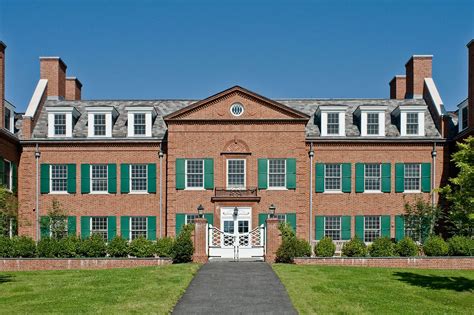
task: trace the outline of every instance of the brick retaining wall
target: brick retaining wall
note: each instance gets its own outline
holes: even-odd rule
[[[474,257],[410,257],[406,258],[398,257],[374,258],[345,258],[334,257],[330,258],[295,258],[294,260],[295,264],[302,265],[319,265],[342,266],[376,267],[407,268],[436,269],[465,269],[474,270]]]
[[[104,258],[54,259],[34,259],[14,259],[0,259],[0,271],[22,271],[45,270],[85,269],[103,269],[126,268],[167,265],[172,264],[172,260],[167,258]]]

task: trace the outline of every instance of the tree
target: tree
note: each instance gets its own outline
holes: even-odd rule
[[[61,239],[67,236],[67,217],[68,219],[67,211],[64,209],[59,201],[53,198],[51,208],[48,209],[48,215],[45,220],[41,221],[42,228],[50,231],[51,238],[56,239]]]
[[[18,203],[17,198],[14,194],[4,187],[0,185],[0,236],[12,236],[16,234],[17,227],[18,209]]]
[[[470,136],[463,142],[457,142],[458,151],[452,155],[452,160],[457,168],[458,172],[457,176],[449,179],[451,183],[439,190],[446,199],[448,204],[446,215],[446,219],[451,225],[451,231],[453,234],[470,236],[474,235],[474,137]]]
[[[404,221],[405,219],[405,229],[411,231],[411,238],[421,243],[430,235],[434,234],[434,230],[441,216],[441,208],[438,206],[434,206],[429,202],[425,200],[420,197],[415,197],[415,199],[412,203],[406,202],[404,206],[405,210]]]

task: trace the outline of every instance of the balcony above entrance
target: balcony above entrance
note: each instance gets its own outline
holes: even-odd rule
[[[239,189],[215,188],[215,193],[211,200],[212,202],[219,201],[240,201],[259,202],[261,198],[258,195],[258,189],[255,187],[248,187],[250,188]]]

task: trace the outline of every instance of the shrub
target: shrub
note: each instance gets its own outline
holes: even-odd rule
[[[58,253],[58,257],[67,258],[71,258],[80,257],[81,243],[81,239],[75,236],[71,236],[58,240],[58,248],[60,252]]]
[[[172,252],[174,241],[174,239],[170,237],[164,237],[162,238],[157,240],[156,244],[155,245],[155,252],[157,256],[162,257],[170,257],[172,256]]]
[[[106,244],[102,236],[96,234],[94,235],[93,235],[89,238],[82,241],[81,242],[79,252],[82,257],[105,257],[106,255],[106,248],[107,250]]]
[[[32,238],[24,236],[19,237],[17,236],[12,239],[12,257],[16,257],[27,258],[35,257],[36,253],[36,246],[35,242]]]
[[[314,250],[315,255],[321,257],[330,257],[334,256],[336,248],[336,247],[331,238],[329,237],[325,237],[319,241],[315,247]]]
[[[37,244],[37,253],[38,257],[48,258],[52,258],[59,257],[61,251],[59,241],[55,239],[47,238],[41,238],[39,242]]]
[[[433,236],[428,237],[423,246],[423,250],[426,256],[446,256],[448,253],[448,245],[440,236],[436,236],[432,235]]]
[[[357,237],[355,237],[349,241],[344,244],[342,250],[342,254],[343,256],[352,257],[363,257],[367,256],[367,247],[363,241]]]
[[[192,225],[185,225],[177,237],[172,247],[172,258],[174,263],[184,263],[192,261],[192,257],[194,250],[193,243],[191,237],[192,231],[195,227]]]
[[[129,251],[131,256],[136,257],[153,257],[154,255],[154,245],[152,241],[148,240],[145,237],[141,236],[131,241],[130,244]]]
[[[12,240],[8,237],[4,236],[0,236],[0,257],[6,258],[11,257],[12,257],[13,252],[12,251]]]
[[[310,257],[311,255],[311,246],[308,241],[304,240],[306,239],[301,239],[297,238],[296,245],[295,257]]]
[[[282,243],[277,250],[276,255],[276,262],[285,263],[292,263],[295,257],[306,257],[311,256],[311,247],[309,243],[305,240],[297,238],[293,230],[290,225],[286,224],[280,224],[279,228],[282,235]]]
[[[114,238],[108,243],[107,248],[107,254],[111,257],[127,257],[129,253],[130,250],[128,241],[119,236],[117,236]]]
[[[455,236],[448,240],[448,247],[449,255],[454,256],[470,256],[474,255],[474,239],[464,236]]]
[[[417,244],[409,237],[405,237],[396,244],[396,250],[398,254],[399,255],[403,257],[417,256],[419,252],[419,249]]]
[[[389,237],[380,237],[375,239],[371,245],[369,246],[368,251],[371,257],[386,257],[395,256],[396,254],[395,245]]]

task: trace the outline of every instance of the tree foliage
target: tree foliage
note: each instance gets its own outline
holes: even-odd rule
[[[0,185],[0,236],[9,236],[10,230],[10,223],[12,228],[12,234],[16,234],[17,221],[18,213],[18,202],[17,198],[14,194],[4,187]]]
[[[430,235],[434,234],[435,227],[436,227],[441,216],[442,211],[440,207],[436,205],[432,205],[429,201],[427,201],[420,197],[416,197],[412,203],[406,202],[404,203],[405,213],[404,217],[405,221],[405,228],[410,231],[413,240],[423,243],[426,238]]]
[[[67,210],[64,209],[59,201],[53,198],[51,207],[48,210],[49,226],[52,239],[61,239],[67,236],[67,219],[68,217]],[[48,224],[47,222],[42,224]]]

